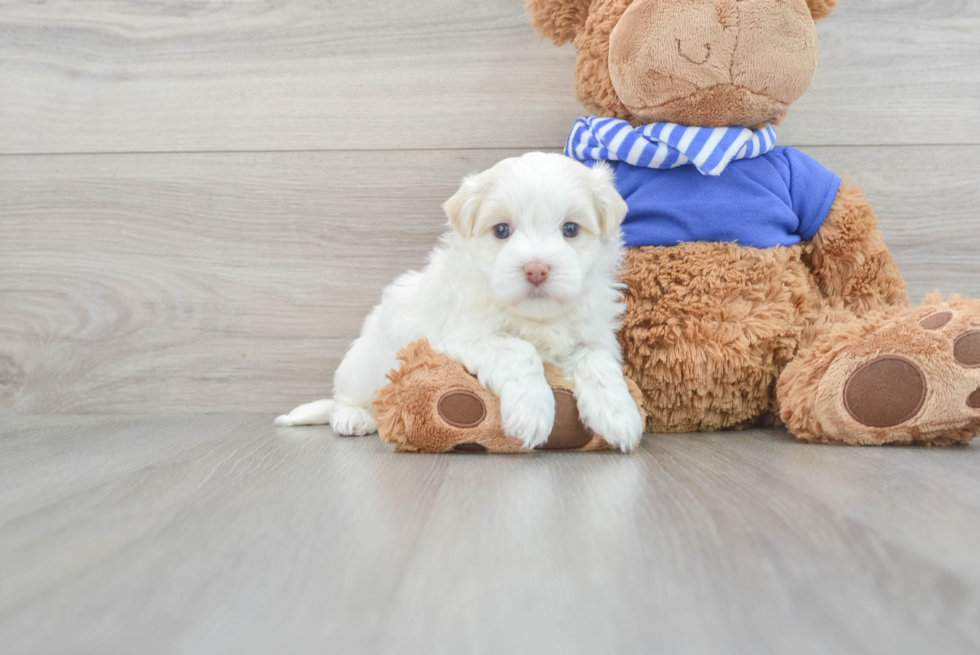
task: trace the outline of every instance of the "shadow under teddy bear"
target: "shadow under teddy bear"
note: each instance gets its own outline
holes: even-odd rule
[[[980,430],[980,302],[935,294],[916,306],[909,306],[904,281],[881,236],[874,213],[857,186],[838,177],[799,151],[775,146],[774,127],[813,81],[818,49],[814,20],[828,16],[837,0],[527,0],[532,25],[558,45],[573,40],[578,50],[576,74],[578,98],[593,115],[574,124],[565,153],[587,164],[602,160],[613,166],[619,190],[631,208],[623,227],[628,246],[622,274],[627,310],[621,333],[625,371],[651,432],[705,431],[780,423],[804,441],[868,445],[915,443],[942,445],[969,442]],[[408,450],[447,451],[462,443],[473,449],[514,450],[488,419],[469,427],[446,423],[437,410],[441,399],[454,391],[451,361],[436,369],[418,365],[425,348],[403,352],[403,371],[378,396],[380,435]],[[422,437],[442,429],[438,446]],[[494,407],[491,396],[481,399],[484,415]],[[575,448],[595,449],[600,442],[588,440]],[[576,418],[560,423],[580,429]]]

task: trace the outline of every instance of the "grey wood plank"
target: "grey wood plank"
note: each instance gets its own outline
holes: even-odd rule
[[[878,449],[856,449],[848,456],[843,456],[833,447],[801,451],[807,456],[781,458],[779,477],[798,491],[832,505],[840,521],[854,522],[876,534],[882,548],[889,549],[899,546],[919,559],[953,572],[971,585],[980,583],[980,569],[976,561],[977,532],[975,523],[980,507],[977,478],[972,455],[963,456],[962,449],[909,450],[900,455],[884,454]],[[724,455],[735,470],[764,471],[793,438],[781,431],[774,430],[772,439],[743,439]],[[858,494],[851,482],[858,477],[875,479]],[[686,450],[705,448],[694,436],[691,441],[676,445]],[[976,614],[980,609],[975,606],[962,606],[957,611]],[[921,499],[912,503],[903,502],[908,496]],[[965,537],[971,547],[960,549]]]
[[[820,42],[820,61],[814,83],[804,96],[795,103],[779,135],[784,145],[978,144],[975,129],[980,109],[980,0],[958,0],[950,3],[919,0],[898,3],[887,0],[842,0],[831,16],[817,25]]]
[[[3,0],[0,10],[0,153],[560,147],[574,118],[584,113],[574,94],[574,48],[558,49],[536,37],[517,0],[314,3],[297,0],[220,3],[171,3],[88,0],[55,3]],[[794,109],[780,133],[784,144],[980,144],[980,0],[937,3],[932,1],[844,0],[832,18],[819,24],[823,56],[814,85]]]
[[[406,269],[420,266],[446,224],[440,206],[465,175],[519,151],[344,152],[0,157],[0,294],[0,411],[19,413],[120,413],[235,410],[278,411],[329,392],[331,373],[385,284]],[[865,186],[915,299],[935,289],[980,297],[980,216],[980,146],[947,147],[807,148],[808,153]]]
[[[118,417],[111,419],[93,416],[66,416],[50,415],[42,420],[37,417],[4,417],[0,427],[0,517],[0,524],[50,505],[70,496],[132,473],[167,458],[240,429],[243,423],[252,423],[251,417],[232,418],[216,415],[181,418],[165,422],[148,420],[144,417]]]
[[[155,461],[7,518],[12,499],[35,492],[21,484],[0,488],[0,639],[8,653],[46,652],[247,653],[259,652],[542,653],[648,652],[695,653],[976,653],[980,647],[980,577],[969,563],[980,547],[980,447],[863,449],[801,445],[779,430],[703,435],[648,435],[638,454],[508,456],[396,454],[374,438],[338,439],[327,428],[274,429],[269,415],[174,416],[139,419],[42,417],[18,419],[58,464],[0,457],[0,478],[14,473],[55,484],[71,467],[94,479],[102,465],[79,450],[56,447],[65,439],[144,443],[179,430],[199,436],[200,446],[158,452]]]
[[[101,0],[48,4],[4,0],[0,20],[0,152],[89,152],[431,148],[460,147],[527,147],[554,142],[579,113],[571,70],[575,54],[539,40],[526,21],[521,3],[508,0],[465,2],[388,1],[312,3],[301,0],[187,4]]]
[[[385,653],[470,652],[870,653],[975,652],[980,645],[975,554],[980,544],[978,488],[974,472],[951,476],[945,465],[955,462],[975,472],[976,449],[941,452],[829,449],[795,443],[780,431],[737,434],[648,436],[640,457],[612,461],[538,460],[513,465],[508,461],[466,461],[451,469],[399,594],[396,613],[384,626]],[[926,557],[913,534],[940,526],[946,541]],[[817,479],[801,491],[792,478],[801,472]],[[925,523],[921,520],[941,502],[947,511]],[[879,499],[863,512],[853,509],[866,496]],[[486,626],[507,626],[486,643]],[[487,573],[462,577],[472,567]],[[845,478],[833,469],[855,471]],[[964,486],[955,498],[951,492],[957,484]]]
[[[147,653],[204,652],[202,645],[212,641],[219,652],[273,652],[294,642],[308,651],[331,644],[348,653],[375,632],[384,614],[383,600],[391,595],[440,483],[444,460],[395,456],[375,440],[325,441],[322,431],[272,431],[271,416],[251,417],[246,424],[234,417],[211,434],[208,419],[197,419],[196,427],[179,418],[166,418],[156,424],[159,431],[174,423],[200,438],[200,446],[161,456],[151,464],[5,522],[0,530],[0,579],[0,636],[5,652],[122,652],[136,648]],[[72,452],[62,452],[63,464],[91,468],[91,461]],[[135,424],[114,439],[140,438]],[[95,441],[104,438],[98,425],[87,428]],[[5,489],[4,495],[21,495],[29,489]],[[47,431],[56,440],[63,427]],[[19,467],[4,460],[2,469]]]

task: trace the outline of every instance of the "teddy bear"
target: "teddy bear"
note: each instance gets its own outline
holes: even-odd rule
[[[590,166],[601,160],[614,168],[617,187],[630,209],[622,228],[626,247],[622,271],[626,310],[620,334],[625,372],[649,432],[692,432],[781,424],[801,441],[855,445],[916,444],[940,446],[969,442],[980,430],[980,301],[932,294],[919,305],[910,305],[902,276],[884,242],[874,212],[857,185],[841,178],[798,150],[776,146],[777,127],[814,78],[819,50],[814,21],[828,17],[838,0],[527,0],[526,9],[536,30],[559,45],[575,42],[577,98],[591,114],[572,125],[564,153]],[[432,409],[463,377],[450,382],[449,370],[469,375],[448,359],[439,370],[420,364],[429,355],[418,348],[403,359],[403,369],[429,380],[423,404],[403,402],[409,376],[394,374],[378,398],[381,437],[397,433],[403,450],[454,450],[454,444],[475,444],[472,449],[508,451],[505,437],[488,423],[476,439],[460,427],[445,444],[412,446],[444,420]],[[561,424],[579,434],[576,449],[599,449],[602,441],[583,441],[588,430],[573,416]],[[499,410],[485,397],[481,406],[491,413]]]

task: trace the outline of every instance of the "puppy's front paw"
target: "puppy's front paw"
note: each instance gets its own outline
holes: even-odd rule
[[[506,435],[520,440],[525,448],[532,449],[546,443],[553,429],[555,417],[555,401],[553,391],[543,377],[531,384],[514,382],[504,385],[500,395],[502,426]]]
[[[595,390],[583,393],[578,400],[578,407],[581,420],[585,425],[604,438],[611,446],[620,448],[624,452],[634,451],[639,444],[643,431],[643,423],[638,408],[626,389],[619,392],[602,391]]]
[[[377,432],[376,420],[369,410],[362,407],[341,405],[334,409],[331,422],[334,432],[339,435],[346,436],[364,436]]]

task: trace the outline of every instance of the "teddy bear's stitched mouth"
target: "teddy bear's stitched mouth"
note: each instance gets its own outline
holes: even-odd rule
[[[711,44],[709,43],[704,46],[706,51],[704,58],[700,61],[693,59],[684,52],[682,39],[678,38],[676,40],[678,53],[681,58],[695,65],[703,65],[711,59]]]

